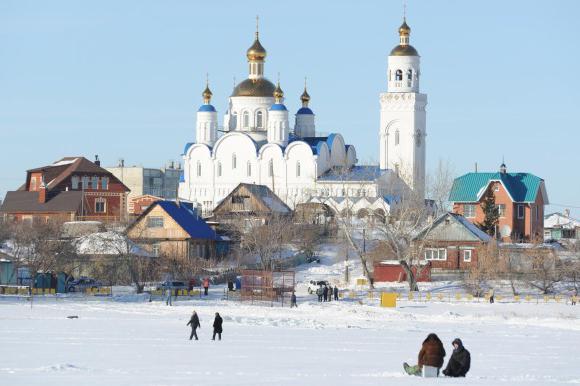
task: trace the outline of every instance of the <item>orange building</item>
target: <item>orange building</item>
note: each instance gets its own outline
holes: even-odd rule
[[[499,219],[496,232],[496,236],[507,242],[517,242],[542,240],[544,232],[544,207],[549,203],[544,180],[530,173],[508,173],[505,164],[502,164],[499,172],[480,172],[468,173],[455,179],[451,191],[449,200],[453,205],[453,212],[463,215],[466,219],[475,224],[483,223],[485,217],[482,204],[485,200],[486,195],[490,190],[493,194],[499,214]]]

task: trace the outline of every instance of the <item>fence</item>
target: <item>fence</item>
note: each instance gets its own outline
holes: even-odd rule
[[[56,297],[57,293],[55,288],[30,288],[26,286],[0,286],[0,295],[25,296],[41,296],[52,295]],[[83,291],[75,292],[75,293],[88,295],[91,296],[112,296],[112,287],[96,287],[94,288],[87,288]]]

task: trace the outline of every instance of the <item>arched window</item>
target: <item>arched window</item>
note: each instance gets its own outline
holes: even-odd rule
[[[412,79],[413,73],[412,69],[408,69],[407,74],[407,78],[410,82]]]
[[[396,70],[395,80],[398,81],[402,81],[403,77],[403,75],[402,70],[398,69],[399,70]]]
[[[232,169],[236,169],[237,167],[237,158],[235,153],[233,153],[232,156]]]
[[[222,166],[221,162],[218,162],[217,167],[217,173],[218,177],[221,177],[222,175]]]
[[[247,176],[250,177],[252,173],[251,172],[251,163],[249,160],[247,163]]]
[[[395,133],[395,145],[399,145],[400,139],[400,133],[398,129]]]
[[[197,162],[197,176],[200,177],[202,172],[202,167],[200,162]]]
[[[245,128],[249,128],[249,112],[247,111],[246,110],[243,114],[243,127]]]
[[[259,128],[263,128],[263,113],[262,111],[258,111],[256,114],[256,127]]]
[[[300,163],[298,160],[296,163],[296,177],[300,177],[301,173],[301,168]]]
[[[271,159],[269,160],[268,169],[268,176],[271,177],[273,176],[273,160]]]

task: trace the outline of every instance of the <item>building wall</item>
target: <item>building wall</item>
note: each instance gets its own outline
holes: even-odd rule
[[[483,245],[479,242],[459,241],[440,241],[438,242],[427,242],[423,247],[423,259],[425,259],[425,250],[430,248],[437,249],[444,248],[447,252],[447,256],[446,260],[429,260],[431,264],[431,268],[436,269],[459,270],[466,270],[477,265],[478,249]],[[465,249],[471,251],[471,261],[465,261],[464,256]]]

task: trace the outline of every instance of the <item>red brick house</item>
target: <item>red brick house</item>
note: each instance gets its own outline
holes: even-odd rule
[[[505,164],[502,164],[499,172],[479,172],[469,173],[455,179],[451,191],[449,200],[453,205],[453,212],[461,214],[472,223],[477,224],[482,223],[485,218],[482,205],[488,192],[492,192],[495,198],[495,202],[499,212],[499,219],[496,233],[497,237],[506,242],[534,241],[541,240],[544,234],[544,207],[549,203],[544,180],[530,173],[508,173]]]
[[[128,207],[128,213],[132,215],[140,215],[150,206],[155,202],[165,200],[161,197],[151,195],[145,194],[147,195],[142,195],[136,196],[129,198]]]
[[[126,212],[126,199],[129,189],[123,184],[111,173],[101,167],[98,158],[92,162],[83,157],[66,157],[49,165],[36,168],[27,171],[25,184],[16,191],[8,192],[0,208],[0,217],[8,220],[23,221],[58,219],[62,221],[87,220],[108,221],[119,221]]]

